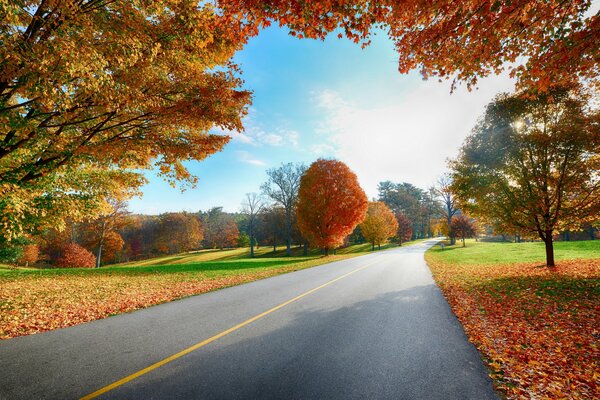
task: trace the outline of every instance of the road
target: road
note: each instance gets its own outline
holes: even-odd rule
[[[250,283],[64,329],[0,342],[0,399],[76,399],[94,393],[101,399],[475,399],[497,399],[478,352],[470,343],[432,278],[423,258],[424,251],[436,242],[430,241],[409,247],[392,249]]]

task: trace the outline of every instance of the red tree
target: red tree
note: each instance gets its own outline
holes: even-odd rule
[[[95,268],[96,257],[90,252],[84,248],[74,243],[68,243],[63,250],[62,255],[57,261],[57,265],[63,268]]]
[[[330,249],[335,248],[340,245],[343,241],[365,217],[368,205],[368,200],[355,175],[342,161],[319,159],[313,163],[302,177],[299,190],[299,197],[297,209],[297,223],[302,234],[312,246],[323,248],[328,255]]]
[[[403,242],[410,240],[412,233],[412,223],[404,213],[399,212],[395,215],[398,222],[398,228],[397,233],[400,247]]]
[[[455,236],[461,239],[464,247],[465,247],[465,238],[471,238],[476,235],[477,229],[474,220],[468,217],[463,214],[456,216],[452,217],[451,225],[451,229]]]

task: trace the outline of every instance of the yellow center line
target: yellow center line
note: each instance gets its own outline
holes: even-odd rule
[[[80,400],[86,400],[93,399],[103,394],[127,383],[160,367],[173,361],[204,346],[221,338],[257,320],[282,308],[298,300],[338,281],[348,276],[364,269],[374,264],[380,260],[377,260],[338,277],[282,303],[247,320],[209,338],[170,356],[104,387],[92,393],[82,397]]]

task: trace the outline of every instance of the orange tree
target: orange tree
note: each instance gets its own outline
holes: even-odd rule
[[[301,179],[297,209],[297,221],[301,234],[312,245],[324,249],[326,254],[330,254],[328,250],[337,248],[343,241],[365,217],[368,205],[368,200],[355,175],[345,163],[335,160],[320,159],[312,163]]]
[[[368,209],[366,217],[360,225],[361,232],[365,239],[372,244],[372,248],[374,251],[376,245],[380,246],[381,244],[386,242],[389,238],[395,235],[398,228],[398,223],[392,211],[382,202],[369,202]]]

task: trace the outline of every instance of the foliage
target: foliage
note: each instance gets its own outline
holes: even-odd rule
[[[430,237],[432,234],[432,220],[439,214],[440,206],[436,200],[434,194],[423,190],[407,182],[397,184],[390,181],[379,182],[378,188],[379,200],[383,202],[395,213],[402,213],[411,221],[412,229],[412,238]]]
[[[264,194],[285,210],[286,220],[286,245],[288,254],[290,253],[292,242],[292,228],[293,210],[298,199],[298,192],[302,175],[306,172],[306,165],[298,163],[286,163],[277,168],[267,169],[268,180],[261,187]]]
[[[57,261],[57,266],[64,268],[94,268],[96,261],[95,256],[90,252],[81,246],[75,243],[70,243],[66,245],[62,251],[62,255]]]
[[[500,95],[487,107],[485,115],[465,142],[457,159],[452,162],[453,180],[452,188],[466,209],[474,214],[493,221],[504,230],[535,234],[545,241],[547,248],[547,266],[553,266],[553,235],[563,229],[577,229],[581,224],[597,218],[600,213],[600,181],[597,174],[600,169],[600,113],[586,110],[586,100],[580,93],[565,89],[555,89],[546,94],[526,98],[519,95]]]
[[[188,160],[201,160],[222,148],[229,137],[207,133],[213,126],[241,130],[241,120],[251,95],[240,89],[241,81],[236,75],[237,67],[229,61],[247,38],[243,24],[215,10],[210,4],[187,0],[166,0],[157,2],[88,0],[76,2],[0,0],[0,6],[0,146],[0,205],[2,234],[12,238],[25,228],[38,225],[53,226],[65,216],[80,220],[103,207],[107,195],[119,198],[130,195],[145,181],[139,170],[155,166],[166,178],[194,181],[181,162]]]
[[[339,246],[343,241],[365,217],[368,206],[367,198],[357,179],[356,175],[341,161],[320,159],[313,162],[301,179],[297,209],[298,225],[303,237],[305,237],[311,245],[325,249],[326,252]]]
[[[398,225],[397,232],[397,237],[400,246],[404,242],[409,241],[412,235],[412,225],[410,221],[403,212],[397,212],[395,216]]]
[[[368,206],[367,215],[360,225],[361,232],[365,239],[372,244],[373,250],[375,245],[379,246],[387,241],[388,239],[396,234],[398,227],[398,223],[392,211],[382,202],[369,202]]]
[[[182,212],[178,213],[166,213],[161,215],[156,236],[155,248],[161,253],[174,254],[199,249],[204,236],[203,228],[198,217],[192,214]]]
[[[12,264],[14,263],[23,256],[23,250],[29,241],[25,237],[20,237],[9,241],[0,236],[0,262],[5,263]]]
[[[511,63],[512,73],[520,77],[521,85],[532,85],[542,90],[555,82],[569,81],[575,77],[597,79],[599,70],[597,41],[600,18],[596,15],[584,17],[592,2],[584,0],[565,2],[557,0],[534,2],[523,0],[508,2],[494,2],[479,0],[456,1],[447,0],[434,2],[389,0],[373,2],[353,0],[332,0],[313,2],[286,0],[266,3],[256,0],[220,0],[219,4],[227,13],[261,26],[268,26],[272,20],[288,26],[293,36],[324,39],[327,34],[340,28],[349,39],[367,45],[376,28],[385,27],[399,54],[399,70],[404,73],[417,68],[424,77],[435,76],[442,78],[453,77],[457,80],[475,84],[478,78],[502,71]],[[518,58],[526,60],[522,65],[514,63]]]
[[[29,266],[30,264],[34,264],[38,261],[39,257],[40,250],[39,245],[34,243],[29,243],[31,244],[26,244],[23,248],[21,257],[17,261],[19,265]]]
[[[453,216],[451,222],[450,226],[451,236],[455,236],[462,240],[464,248],[466,246],[465,239],[475,237],[477,233],[477,227],[475,221],[463,214]]]
[[[600,310],[597,305],[600,300],[600,258],[559,261],[555,271],[540,267],[539,263],[480,264],[474,262],[463,263],[459,254],[467,254],[471,246],[451,251],[436,249],[427,252],[426,258],[435,278],[470,339],[482,354],[496,386],[509,399],[536,398],[565,398],[574,399],[595,398],[597,391],[598,349],[597,338],[600,333],[597,322],[600,317]],[[530,245],[524,244],[488,244],[498,253],[498,247],[513,247]],[[580,252],[583,257],[598,257],[599,253]]]
[[[240,232],[239,236],[237,240],[236,246],[239,247],[249,247],[250,245],[250,239],[249,235],[244,232]]]
[[[236,245],[239,235],[239,230],[235,221],[232,216],[223,212],[221,207],[214,207],[204,215],[205,236],[204,240],[207,247],[223,249],[226,247],[233,247]]]

